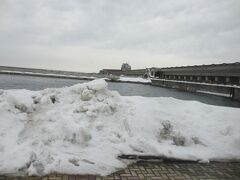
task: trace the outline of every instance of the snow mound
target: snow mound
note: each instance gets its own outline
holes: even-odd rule
[[[192,101],[185,101],[167,98],[122,97],[117,92],[108,90],[106,82],[101,79],[70,87],[55,89],[47,89],[40,91],[16,90],[0,90],[0,174],[23,175],[43,175],[51,173],[86,174],[97,174],[106,175],[120,168],[126,167],[129,162],[120,160],[118,156],[122,154],[153,155],[184,159],[204,161],[220,159],[240,159],[240,109],[212,106]]]

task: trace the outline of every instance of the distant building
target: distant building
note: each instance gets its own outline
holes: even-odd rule
[[[121,67],[121,69],[122,71],[131,70],[131,66],[127,63],[123,63]]]
[[[130,65],[127,63],[123,63],[121,67],[121,69],[103,69],[99,71],[99,74],[110,75],[114,75],[121,76],[119,75],[134,76],[136,77],[143,76],[146,74],[146,69],[140,69],[132,70]]]

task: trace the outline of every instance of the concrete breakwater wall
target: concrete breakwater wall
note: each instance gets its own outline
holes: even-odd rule
[[[190,82],[184,81],[180,81],[161,79],[151,79],[152,83],[153,84],[151,85],[164,87],[177,89],[185,91],[194,92],[206,92],[219,94],[224,95],[230,97],[234,100],[240,101],[240,86],[221,85],[217,84],[202,83]]]
[[[95,73],[86,73],[80,72],[68,71],[56,70],[42,69],[30,68],[14,67],[4,66],[0,66],[0,73],[6,73],[4,74],[10,73],[15,74],[19,73],[17,74],[26,73],[24,74],[40,75],[52,75],[69,76],[86,76],[91,77],[89,76],[94,76],[97,74]]]
[[[25,72],[9,71],[1,71],[0,69],[0,74],[18,75],[31,76],[44,77],[55,78],[70,79],[86,80],[91,80],[95,79],[95,77],[81,76],[66,75],[56,74],[49,74],[39,73]]]

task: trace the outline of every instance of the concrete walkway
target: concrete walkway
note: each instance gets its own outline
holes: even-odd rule
[[[12,177],[0,176],[0,180],[22,179],[31,180],[43,179],[44,180],[120,180],[118,179],[127,180],[133,180],[144,179],[148,180],[167,179],[173,180],[178,179],[186,180],[184,179],[193,180],[198,180],[196,179],[207,180],[213,179],[216,180],[222,180],[226,179],[233,180],[240,180],[240,162],[234,162],[230,163],[222,162],[221,163],[217,162],[206,164],[201,163],[185,162],[138,162],[138,163],[130,165],[125,169],[114,173],[108,176],[104,177],[88,175],[83,176],[67,175],[53,175],[40,178],[41,177],[21,177],[23,178],[16,177]]]

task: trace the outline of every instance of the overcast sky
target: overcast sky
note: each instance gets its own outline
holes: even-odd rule
[[[31,67],[39,68],[58,69],[90,72],[97,71],[103,68],[119,68],[123,62],[129,62],[133,69],[151,67],[161,67],[198,64],[227,63],[240,61],[240,0],[0,0],[0,65]]]

